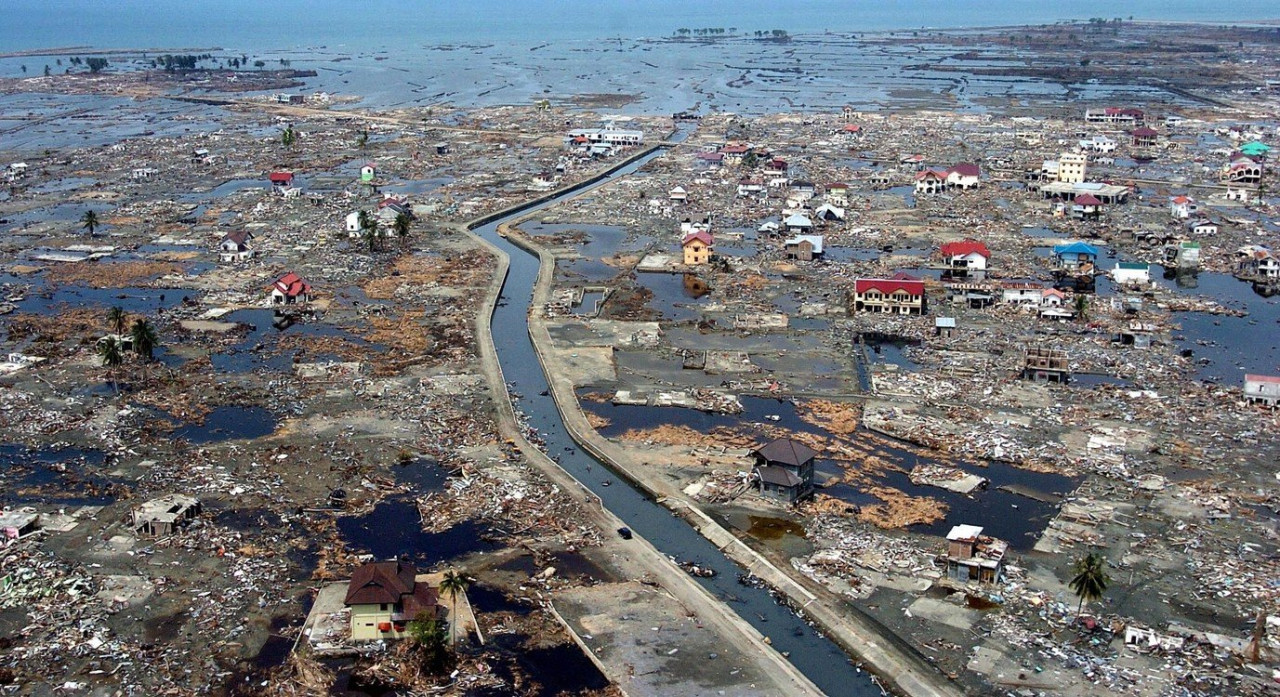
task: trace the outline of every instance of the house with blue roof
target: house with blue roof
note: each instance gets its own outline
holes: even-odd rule
[[[1092,273],[1100,251],[1095,247],[1086,243],[1077,241],[1067,244],[1054,246],[1053,251],[1059,268],[1080,273]]]

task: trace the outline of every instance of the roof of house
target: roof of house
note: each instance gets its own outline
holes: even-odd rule
[[[783,467],[766,465],[756,467],[756,471],[763,482],[779,486],[792,487],[803,484],[803,480],[793,472]]]
[[[922,180],[928,178],[945,179],[949,171],[931,168],[918,172],[915,176],[915,180]]]
[[[1216,226],[1216,223],[1209,219],[1205,218],[1196,218],[1186,222],[1186,226],[1192,228],[1203,226]]]
[[[1055,255],[1072,254],[1081,254],[1097,256],[1099,253],[1097,248],[1086,243],[1078,241],[1063,245],[1057,245],[1052,248]]]
[[[252,233],[245,230],[236,230],[226,234],[223,241],[229,241],[238,245],[242,245],[252,238]]]
[[[779,438],[753,451],[768,462],[794,466],[799,466],[812,459],[817,455],[815,451],[804,444],[788,438]]]
[[[1246,374],[1244,378],[1246,382],[1258,382],[1272,384],[1280,384],[1280,376],[1274,376],[1255,374]]]
[[[1179,195],[1171,198],[1171,202],[1179,205],[1191,202],[1193,200],[1189,197],[1184,195]]]
[[[356,569],[349,584],[344,603],[348,605],[359,604],[390,604],[398,602],[403,595],[414,593],[416,570],[413,565],[394,561],[366,564]]]
[[[856,279],[855,284],[855,292],[860,294],[875,289],[887,295],[902,290],[913,296],[922,296],[925,291],[923,281],[902,279]]]
[[[843,130],[847,132],[859,132],[862,127],[856,124],[846,124]]]
[[[935,320],[935,328],[956,328],[956,319],[953,317],[937,317]]]
[[[1073,200],[1073,204],[1084,206],[1099,206],[1103,203],[1097,198],[1091,194],[1086,193],[1075,196]]]
[[[980,176],[980,170],[977,165],[970,163],[959,163],[952,167],[949,171],[964,176],[969,176],[976,177]]]
[[[1271,148],[1266,144],[1256,141],[1252,141],[1241,146],[1240,151],[1246,154],[1260,154],[1268,152]]]
[[[724,153],[720,152],[701,152],[696,155],[697,158],[707,161],[720,162],[724,159]]]
[[[1041,291],[1041,298],[1056,297],[1060,299],[1065,299],[1066,295],[1064,292],[1055,288],[1046,288]]]
[[[311,289],[310,285],[295,273],[290,272],[276,280],[272,287],[288,297],[295,297],[309,293]]]
[[[833,182],[826,185],[825,187],[828,191],[832,190],[847,189],[848,187],[847,183],[841,182]]]
[[[1150,271],[1148,264],[1137,262],[1118,262],[1115,267],[1120,270],[1141,271]]]
[[[959,241],[946,243],[941,246],[941,254],[945,257],[967,256],[976,253],[985,258],[990,258],[991,254],[986,245],[978,241],[966,239]]]
[[[793,214],[784,220],[783,223],[786,227],[812,227],[813,225],[812,221],[806,216],[799,214]]]
[[[784,241],[784,245],[788,247],[792,246],[796,246],[804,242],[809,242],[812,246],[813,253],[819,254],[823,252],[824,240],[823,236],[819,235],[798,235]]]
[[[709,247],[713,245],[713,239],[710,233],[704,230],[699,230],[686,235],[681,242],[681,246],[684,247],[696,241],[700,241],[705,245]]]
[[[950,541],[975,540],[981,533],[984,527],[972,525],[955,525],[947,535],[946,539]]]
[[[1158,133],[1155,129],[1144,126],[1136,129],[1131,132],[1131,135],[1138,137],[1153,137],[1158,135]]]
[[[278,171],[269,173],[269,180],[274,183],[288,183],[294,178],[294,174],[292,172],[284,171]]]

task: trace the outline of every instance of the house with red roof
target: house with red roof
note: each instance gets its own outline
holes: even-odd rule
[[[681,242],[683,253],[683,261],[685,265],[690,266],[703,265],[709,262],[713,244],[713,238],[707,230],[698,230],[685,236]]]
[[[1245,374],[1244,379],[1244,386],[1243,393],[1246,400],[1252,403],[1265,405],[1273,408],[1280,404],[1280,376],[1274,376],[1255,374]]]
[[[1074,196],[1072,203],[1071,211],[1074,218],[1083,220],[1090,219],[1096,220],[1100,218],[1103,204],[1101,200],[1089,193],[1084,193]]]
[[[294,173],[287,171],[274,171],[269,174],[269,180],[274,187],[283,188],[292,186],[294,178]]]
[[[948,170],[933,168],[928,168],[916,173],[915,178],[915,190],[917,194],[930,194],[942,192],[947,186]]]
[[[402,639],[408,637],[408,624],[421,612],[438,618],[443,614],[437,590],[420,578],[413,564],[393,561],[366,564],[356,569],[348,585],[343,605],[350,609],[351,640],[356,641],[368,641],[386,639]]]
[[[271,286],[271,295],[273,304],[288,304],[305,303],[311,301],[311,287],[308,283],[295,273],[289,272],[277,279]]]
[[[1196,202],[1191,197],[1183,195],[1179,195],[1170,198],[1170,214],[1172,218],[1184,220],[1190,218],[1198,209]]]
[[[1155,129],[1145,126],[1131,130],[1132,145],[1138,147],[1151,147],[1157,144],[1158,133]]]
[[[968,239],[944,244],[939,248],[944,262],[952,271],[986,271],[991,254],[986,245],[976,240]]]
[[[853,295],[853,311],[860,312],[885,313],[907,315],[923,315],[926,309],[925,286],[923,280],[901,273],[885,280],[873,278],[855,280]]]
[[[980,177],[980,169],[977,165],[970,163],[959,163],[947,170],[946,181],[948,187],[966,190],[977,188]]]

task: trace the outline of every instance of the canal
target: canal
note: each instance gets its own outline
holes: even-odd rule
[[[473,230],[510,256],[510,269],[492,320],[492,337],[504,376],[523,396],[515,405],[545,440],[545,451],[559,462],[561,467],[601,498],[604,506],[659,550],[681,561],[690,561],[718,572],[710,579],[698,579],[706,589],[771,640],[773,647],[784,655],[827,695],[880,696],[882,692],[869,674],[855,667],[842,649],[784,606],[778,604],[766,590],[742,585],[736,580],[742,570],[692,527],[634,487],[628,481],[579,448],[568,433],[556,407],[528,331],[528,313],[540,264],[539,258],[497,234],[501,224],[586,193],[608,181],[631,174],[662,153],[660,149],[624,167],[599,182],[514,213]]]

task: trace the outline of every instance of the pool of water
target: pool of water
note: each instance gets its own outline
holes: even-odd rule
[[[1227,307],[1248,312],[1246,316],[1238,317],[1197,312],[1180,312],[1173,315],[1173,320],[1182,326],[1173,332],[1175,346],[1190,351],[1197,362],[1195,378],[1227,385],[1241,385],[1244,373],[1280,374],[1280,296],[1265,298],[1253,292],[1252,285],[1226,274],[1203,272],[1194,276],[1194,286],[1184,276],[1181,283],[1176,279],[1165,278],[1165,267],[1152,265],[1152,278],[1162,287],[1177,292],[1208,297]]]
[[[646,273],[637,275],[637,284],[654,294],[646,304],[646,308],[657,312],[663,321],[681,321],[700,318],[702,309],[706,303],[699,300],[705,296],[705,290],[685,283],[685,274]]]
[[[397,497],[383,501],[366,515],[341,517],[337,521],[337,528],[351,550],[371,553],[378,561],[402,557],[426,569],[472,553],[494,550],[498,545],[484,538],[490,531],[487,525],[472,520],[460,523],[442,532],[434,533],[423,531],[419,512],[412,500]]]
[[[210,411],[201,423],[184,425],[173,431],[171,438],[185,440],[194,445],[204,444],[237,439],[253,439],[269,435],[274,432],[277,422],[275,415],[263,407],[221,406]]]
[[[106,453],[100,451],[66,447],[34,449],[18,444],[0,444],[0,501],[7,506],[18,506],[37,503],[52,503],[60,505],[110,505],[116,498],[105,490],[108,483],[98,472],[107,461]]]

